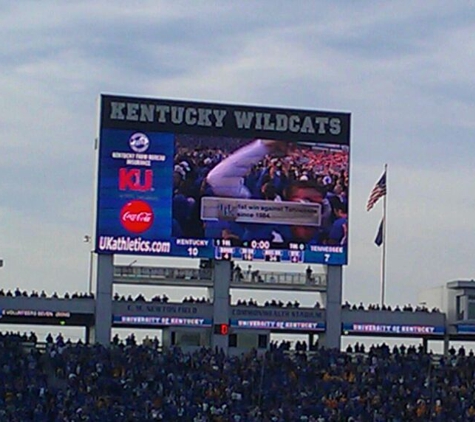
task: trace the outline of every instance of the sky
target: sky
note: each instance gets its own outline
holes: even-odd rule
[[[91,246],[82,240],[93,231],[94,141],[97,129],[97,98],[102,93],[350,112],[352,116],[351,141],[350,264],[344,269],[344,299],[353,302],[375,303],[379,302],[381,249],[373,243],[382,214],[381,201],[370,213],[365,210],[370,191],[388,163],[387,302],[393,304],[417,303],[418,292],[453,280],[474,278],[475,222],[469,211],[475,209],[473,167],[475,156],[474,132],[475,88],[473,80],[475,37],[475,7],[467,1],[306,1],[144,1],[34,1],[0,2],[0,99],[0,122],[3,132],[0,187],[0,256],[5,262],[0,271],[0,288],[51,291],[87,291]],[[135,257],[122,257],[120,263],[132,262]],[[296,267],[280,267],[293,272]]]

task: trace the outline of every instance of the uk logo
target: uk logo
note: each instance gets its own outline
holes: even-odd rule
[[[131,190],[129,191],[144,192],[151,191],[153,188],[153,171],[150,169],[145,170],[139,169],[120,168],[119,173],[119,190],[124,191]]]
[[[219,204],[218,207],[218,212],[220,217],[224,219],[228,219],[232,220],[236,218],[237,218],[237,209],[238,208],[233,205],[229,204]]]

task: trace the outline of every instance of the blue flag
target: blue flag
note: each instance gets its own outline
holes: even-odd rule
[[[383,242],[384,224],[384,218],[383,218],[380,223],[379,227],[375,240],[374,239],[375,244],[379,247],[381,246]]]

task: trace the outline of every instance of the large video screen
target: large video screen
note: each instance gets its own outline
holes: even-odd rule
[[[100,114],[95,251],[104,254],[133,254],[276,262],[317,263],[333,265],[346,265],[348,250],[348,230],[350,115],[345,113],[244,106],[103,95],[100,102]]]

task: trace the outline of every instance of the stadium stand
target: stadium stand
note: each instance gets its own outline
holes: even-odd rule
[[[342,309],[370,311],[411,312],[438,313],[442,312],[437,308],[430,309],[424,306],[415,306],[408,304],[401,307],[397,306],[393,307],[386,305],[373,304],[365,305],[361,302],[359,305],[346,302],[342,305]],[[276,307],[282,308],[285,307],[290,307],[297,308],[301,306],[297,300],[284,302],[281,300],[274,299],[268,300],[261,304],[253,299],[245,300],[238,299],[235,305],[242,306],[253,306]],[[20,290],[18,287],[15,291],[0,289],[0,297],[28,297],[33,298],[37,297],[46,298],[61,298],[56,292],[48,296],[43,290],[40,294],[36,291],[29,292]],[[116,301],[132,301],[141,302],[139,301],[162,303],[168,303],[169,299],[167,295],[156,295],[148,299],[144,295],[139,294],[134,297],[131,295],[120,295],[116,292],[113,298]],[[91,293],[75,292],[71,294],[67,291],[62,297],[65,299],[93,299],[95,294]],[[182,299],[181,303],[202,303],[207,304],[211,303],[210,299],[205,297],[197,298],[189,296]],[[322,308],[321,303],[317,302],[313,305],[317,308]]]
[[[138,345],[132,335],[124,343],[114,340],[110,348],[71,343],[59,336],[43,347],[26,347],[37,340],[26,335],[8,334],[0,336],[0,420],[16,422],[117,421],[264,422],[305,421],[309,422],[404,421],[475,421],[473,373],[475,369],[475,355],[452,349],[448,357],[436,357],[414,347],[401,347],[390,350],[388,346],[372,347],[367,351],[350,349],[346,352],[327,350],[289,352],[286,343],[272,345],[271,350],[260,356],[254,351],[239,357],[227,357],[219,352],[205,348],[188,355],[177,348],[161,351],[154,339]]]

